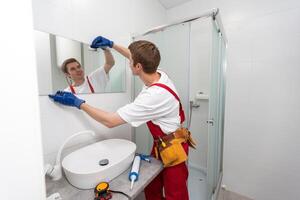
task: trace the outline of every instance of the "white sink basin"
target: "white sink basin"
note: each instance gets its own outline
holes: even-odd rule
[[[108,139],[90,145],[80,149],[73,152],[67,156],[62,160],[62,166],[64,170],[66,177],[71,184],[76,187],[82,189],[91,189],[95,187],[99,182],[104,181],[110,181],[116,177],[129,168],[134,158],[136,149],[136,144],[130,141],[121,139]],[[108,159],[108,165],[102,166],[98,163],[101,161],[105,163],[105,159]]]

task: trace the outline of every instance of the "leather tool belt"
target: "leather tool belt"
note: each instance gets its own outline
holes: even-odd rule
[[[192,139],[190,131],[187,129],[182,127],[180,128],[179,128],[173,133],[160,137],[159,138],[154,140],[155,147],[155,155],[157,159],[161,159],[163,163],[164,167],[169,167],[174,166],[186,161],[188,157],[184,149],[183,148],[182,143],[188,143],[189,146],[195,149],[196,145],[195,141]]]

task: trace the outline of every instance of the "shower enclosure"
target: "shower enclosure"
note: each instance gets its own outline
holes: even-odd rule
[[[185,126],[190,127],[193,137],[197,142],[197,150],[190,149],[188,163],[190,175],[188,183],[190,198],[192,200],[216,200],[222,178],[222,163],[224,130],[225,84],[226,56],[226,46],[227,42],[220,18],[218,8],[213,10],[191,18],[186,19],[170,24],[154,28],[142,34],[133,37],[134,40],[147,40],[151,41],[157,45],[161,54],[161,62],[159,66],[173,80],[178,92],[186,114]],[[145,124],[144,125],[134,129],[134,138],[138,147],[137,152],[149,153],[152,146],[152,137]],[[134,77],[134,94],[136,97],[142,88],[142,82],[138,79]]]

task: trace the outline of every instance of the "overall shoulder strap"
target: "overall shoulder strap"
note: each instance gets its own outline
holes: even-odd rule
[[[74,87],[71,85],[69,87],[72,93],[75,94],[76,94]]]
[[[86,76],[87,80],[91,93],[94,93],[94,88],[93,88],[92,84],[91,84],[89,79],[88,76]]]

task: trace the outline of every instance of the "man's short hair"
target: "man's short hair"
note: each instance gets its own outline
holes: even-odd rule
[[[152,74],[152,73],[156,72],[158,66],[160,62],[161,56],[160,58],[160,53],[157,47],[152,43],[148,41],[143,40],[139,40],[132,43],[128,47],[131,53],[131,54],[134,66],[138,63],[140,63],[141,64],[144,72],[148,74]]]
[[[68,65],[70,63],[77,62],[81,67],[81,64],[74,58],[68,58],[70,59],[66,59],[61,66],[61,69],[63,72],[68,74],[67,64]]]

